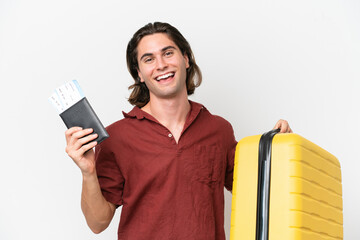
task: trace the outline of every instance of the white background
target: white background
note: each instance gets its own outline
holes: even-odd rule
[[[128,111],[132,108],[127,101],[129,93],[127,87],[133,82],[125,64],[125,52],[127,43],[136,30],[149,22],[166,21],[178,28],[189,41],[203,73],[203,84],[190,99],[203,103],[212,113],[223,116],[233,125],[237,139],[267,131],[281,118],[288,120],[295,132],[319,145],[338,157],[342,166],[344,210],[344,239],[360,239],[359,221],[360,205],[359,175],[360,169],[359,145],[360,59],[360,1],[314,0],[191,1],[98,1],[0,0],[0,97],[1,103],[0,240],[44,239],[117,239],[118,211],[109,229],[97,236],[88,229],[80,209],[81,175],[77,167],[66,155],[64,135],[65,126],[47,99],[55,88],[68,81],[76,78],[105,126],[123,117],[121,110]],[[231,195],[226,193],[226,233],[230,228],[230,213]]]

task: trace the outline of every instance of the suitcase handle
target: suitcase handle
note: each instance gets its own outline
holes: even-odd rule
[[[256,240],[268,240],[269,215],[270,184],[271,164],[271,147],[273,138],[276,134],[280,132],[280,129],[274,129],[265,133],[261,136],[259,144],[258,167],[258,181],[257,204],[256,232]]]

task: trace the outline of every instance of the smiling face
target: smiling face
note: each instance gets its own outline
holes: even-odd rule
[[[137,47],[138,74],[142,83],[144,81],[150,92],[150,102],[152,98],[167,99],[182,95],[187,96],[186,81],[186,70],[189,66],[188,57],[183,55],[177,45],[164,33],[157,33],[145,36],[140,41]]]

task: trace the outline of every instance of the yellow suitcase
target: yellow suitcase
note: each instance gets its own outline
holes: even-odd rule
[[[230,240],[319,240],[323,239],[330,240],[343,239],[342,189],[340,164],[336,157],[313,143],[296,134],[276,134],[279,130],[274,130],[262,135],[252,136],[242,139],[237,146],[235,158],[231,221]]]

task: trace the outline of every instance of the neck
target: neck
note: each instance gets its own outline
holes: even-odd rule
[[[190,104],[187,97],[187,92],[184,96],[177,98],[162,99],[156,98],[150,98],[150,102],[141,109],[151,115],[164,126],[168,128],[173,134],[177,141],[180,136],[180,134],[184,126],[186,119],[187,115],[190,110]]]
[[[158,99],[156,98],[152,100],[141,109],[148,113],[158,120],[161,123],[165,126],[174,124],[185,123],[186,117],[190,109],[190,104],[186,96],[186,98],[179,99]]]

